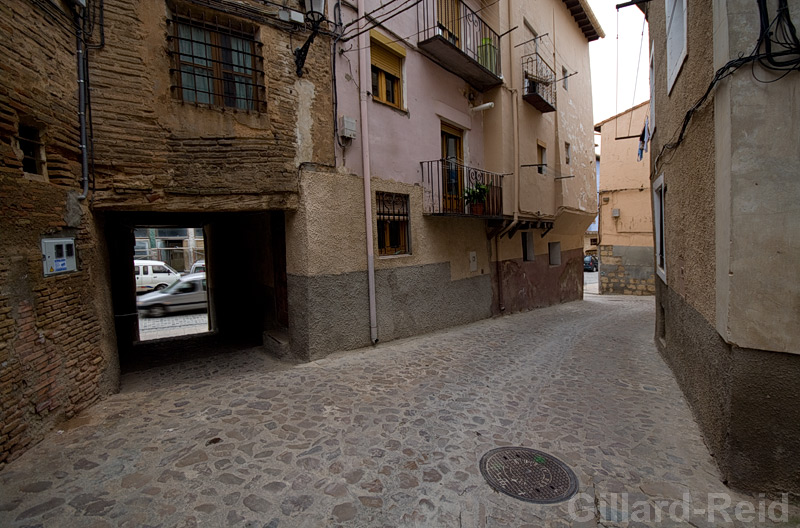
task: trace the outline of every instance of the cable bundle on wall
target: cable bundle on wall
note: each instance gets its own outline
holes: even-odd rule
[[[675,150],[683,142],[687,128],[693,115],[705,102],[717,84],[725,78],[733,74],[740,68],[748,64],[752,66],[757,62],[766,69],[784,73],[774,80],[762,80],[757,77],[754,68],[751,73],[757,82],[769,83],[778,81],[793,71],[800,71],[800,44],[795,27],[791,20],[787,0],[778,0],[778,13],[770,23],[768,13],[767,0],[756,0],[759,10],[760,32],[756,46],[750,55],[737,57],[718,69],[705,92],[686,113],[676,140],[664,145],[655,160],[653,167],[654,173],[658,173],[659,161],[667,150]]]

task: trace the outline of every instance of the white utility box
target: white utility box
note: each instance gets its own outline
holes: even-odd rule
[[[357,136],[357,132],[356,128],[357,124],[355,118],[343,116],[339,116],[339,135],[344,138],[355,139]]]
[[[51,239],[42,239],[42,256],[44,276],[48,276],[75,271],[77,270],[75,245],[74,238],[53,238]]]

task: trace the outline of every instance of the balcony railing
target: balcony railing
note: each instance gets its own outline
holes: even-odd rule
[[[476,13],[460,0],[422,0],[422,21],[423,27],[418,44],[422,52],[446,69],[466,80],[478,90],[483,91],[502,84],[499,35],[486,24]]]
[[[424,213],[435,215],[466,216],[475,216],[489,218],[503,218],[502,195],[502,175],[467,166],[448,158],[421,162],[424,192]]]
[[[553,70],[543,59],[538,53],[533,53],[522,57],[523,81],[523,99],[527,102],[535,107],[543,113],[555,111],[556,107],[556,96],[555,75]]]

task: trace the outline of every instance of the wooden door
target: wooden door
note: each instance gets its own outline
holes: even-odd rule
[[[463,174],[463,156],[462,131],[453,127],[443,124],[441,132],[442,144],[442,202],[443,212],[458,213],[464,213],[463,190],[464,179]]]

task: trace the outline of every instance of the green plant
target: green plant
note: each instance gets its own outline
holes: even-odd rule
[[[487,184],[477,183],[471,188],[466,189],[465,194],[465,199],[468,204],[485,204],[490,189]]]

